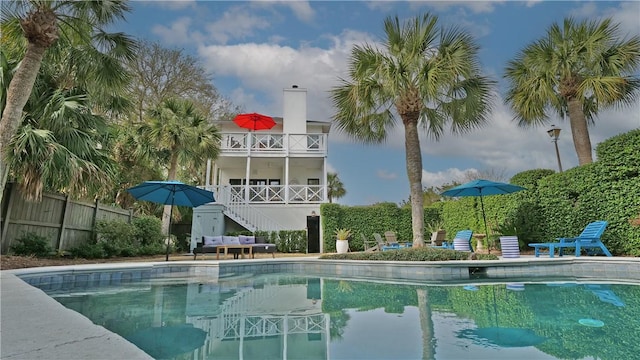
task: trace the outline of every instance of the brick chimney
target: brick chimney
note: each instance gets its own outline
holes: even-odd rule
[[[307,130],[306,128],[307,112],[306,96],[307,90],[294,85],[290,88],[285,88],[283,96],[283,133],[292,134],[306,134]]]

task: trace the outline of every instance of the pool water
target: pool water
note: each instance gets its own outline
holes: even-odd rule
[[[279,274],[210,280],[177,279],[130,283],[119,286],[50,293],[57,301],[127,339],[156,359],[535,359],[637,359],[640,355],[640,286],[619,284],[585,283],[534,283],[431,285],[399,284]]]

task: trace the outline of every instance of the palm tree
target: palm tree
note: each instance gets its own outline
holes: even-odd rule
[[[25,107],[24,120],[18,131],[9,144],[12,150],[7,155],[7,164],[15,175],[19,187],[27,199],[41,201],[42,190],[61,191],[91,198],[113,180],[115,167],[106,150],[100,146],[101,139],[107,132],[107,126],[104,117],[92,113],[90,100],[83,90],[77,88],[59,89],[53,79],[45,73],[39,76],[30,98]]]
[[[95,54],[95,58],[104,57],[102,64],[105,71],[113,70],[114,59],[131,58],[134,53],[132,49],[133,41],[121,33],[113,34],[103,31],[102,27],[110,24],[118,19],[124,18],[124,14],[130,10],[125,0],[116,0],[74,1],[70,0],[18,0],[3,4],[2,13],[3,46],[5,39],[13,39],[22,38],[26,40],[23,58],[8,87],[5,104],[0,122],[0,189],[4,188],[9,172],[5,157],[13,138],[17,133],[22,121],[23,109],[29,98],[47,50],[52,49],[61,54],[69,51],[63,47],[55,45],[58,38],[73,38],[84,42],[86,50],[90,50]],[[105,83],[113,83],[121,80],[118,72],[112,72],[113,77],[103,77]],[[91,65],[91,60],[85,58],[83,62],[68,64],[72,66],[77,66],[81,69]],[[2,195],[0,190],[0,201]]]
[[[200,166],[209,158],[216,158],[219,152],[220,136],[218,129],[209,123],[207,118],[201,115],[192,101],[180,99],[169,99],[147,112],[148,120],[138,128],[138,132],[142,139],[139,150],[148,154],[153,154],[164,163],[166,167],[168,180],[177,180],[179,167]],[[163,214],[163,231],[167,233],[169,226],[170,206],[165,206]]]
[[[332,203],[333,199],[337,199],[342,197],[346,195],[346,190],[344,186],[337,173],[327,173],[327,192],[329,203]]]
[[[592,149],[587,125],[592,124],[600,109],[618,105],[632,105],[637,99],[640,81],[635,73],[640,63],[640,37],[636,35],[627,39],[620,38],[617,24],[612,24],[611,20],[577,22],[570,18],[566,18],[562,27],[554,23],[547,31],[546,36],[528,45],[507,65],[505,77],[511,82],[507,93],[506,102],[514,109],[519,126],[538,126],[548,123],[549,112],[556,112],[562,119],[568,113],[574,145],[580,165],[593,162]]]
[[[404,128],[407,174],[409,179],[412,217],[413,245],[424,246],[424,234],[422,183],[422,158],[418,130],[418,124],[437,142],[449,123],[453,133],[463,133],[484,124],[491,106],[493,81],[481,75],[477,58],[478,48],[471,36],[457,28],[440,28],[436,17],[427,13],[410,20],[401,25],[397,17],[388,17],[384,22],[386,38],[383,50],[368,44],[354,47],[351,53],[349,67],[349,80],[340,79],[341,84],[332,90],[332,99],[337,111],[333,118],[339,129],[357,140],[370,143],[380,143],[384,141],[389,130],[398,124],[396,112]]]

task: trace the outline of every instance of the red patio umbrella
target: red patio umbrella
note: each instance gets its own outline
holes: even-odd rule
[[[256,130],[262,130],[271,129],[276,123],[271,117],[264,115],[256,113],[247,113],[245,114],[240,114],[235,117],[233,121],[240,127],[255,131]]]

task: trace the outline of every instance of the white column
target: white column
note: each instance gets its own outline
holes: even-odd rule
[[[288,154],[285,158],[285,182],[284,180],[285,187],[285,191],[284,195],[285,199],[285,203],[289,204],[289,184],[290,180],[289,171],[289,158]]]
[[[217,163],[214,163],[213,166],[213,174],[212,185],[214,186],[219,185],[219,176]]]
[[[328,189],[327,178],[328,174],[327,169],[327,156],[324,156],[323,163],[323,181],[324,185],[323,190],[323,202],[326,202],[328,198]]]
[[[250,168],[251,161],[251,157],[249,156],[248,156],[246,161],[246,165],[245,184],[245,203],[249,203],[250,196],[249,191]]]
[[[206,167],[205,180],[205,189],[208,189],[211,184],[210,182],[211,178],[211,159],[207,159]]]

